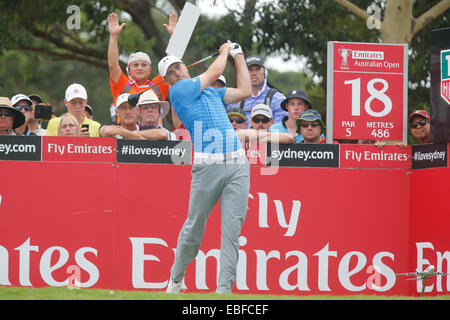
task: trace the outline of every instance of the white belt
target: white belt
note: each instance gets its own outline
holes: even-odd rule
[[[197,159],[202,159],[219,160],[223,160],[239,158],[240,157],[245,156],[245,152],[242,148],[236,151],[224,154],[222,153],[212,153],[194,152],[194,160]]]

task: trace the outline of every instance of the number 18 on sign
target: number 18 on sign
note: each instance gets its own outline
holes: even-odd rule
[[[396,44],[353,43],[345,42],[328,42],[327,75],[327,143],[331,143],[335,139],[390,140],[401,140],[406,142],[407,136],[407,45]]]

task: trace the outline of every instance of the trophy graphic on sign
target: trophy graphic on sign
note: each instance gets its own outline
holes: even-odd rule
[[[348,56],[350,55],[351,51],[351,49],[347,49],[341,48],[337,50],[342,58],[341,62],[341,66],[340,67],[344,69],[348,69],[349,68],[348,61]]]

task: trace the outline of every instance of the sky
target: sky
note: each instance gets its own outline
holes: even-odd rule
[[[294,71],[302,71],[303,65],[300,58],[297,58],[286,61],[279,57],[273,55],[266,58],[265,64],[267,68],[274,69],[281,72]],[[202,13],[210,17],[218,17],[222,16],[227,13],[227,9],[224,5],[224,0],[197,0],[195,4],[202,9]],[[243,5],[244,0],[226,0],[226,4],[228,8],[235,9],[239,9],[239,4]],[[269,0],[261,0],[264,2]],[[232,39],[229,40],[233,41]]]

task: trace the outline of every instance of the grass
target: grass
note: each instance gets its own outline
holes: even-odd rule
[[[96,289],[69,289],[65,287],[55,288],[56,287],[40,288],[14,287],[0,287],[0,300],[424,300],[450,300],[450,295],[442,296],[426,296],[422,298],[418,297],[394,296],[362,295],[335,296],[323,295],[309,295],[305,296],[293,295],[254,295],[230,294],[222,295],[214,293],[194,293],[174,294],[168,295],[161,291],[157,292],[153,291],[128,291]]]

